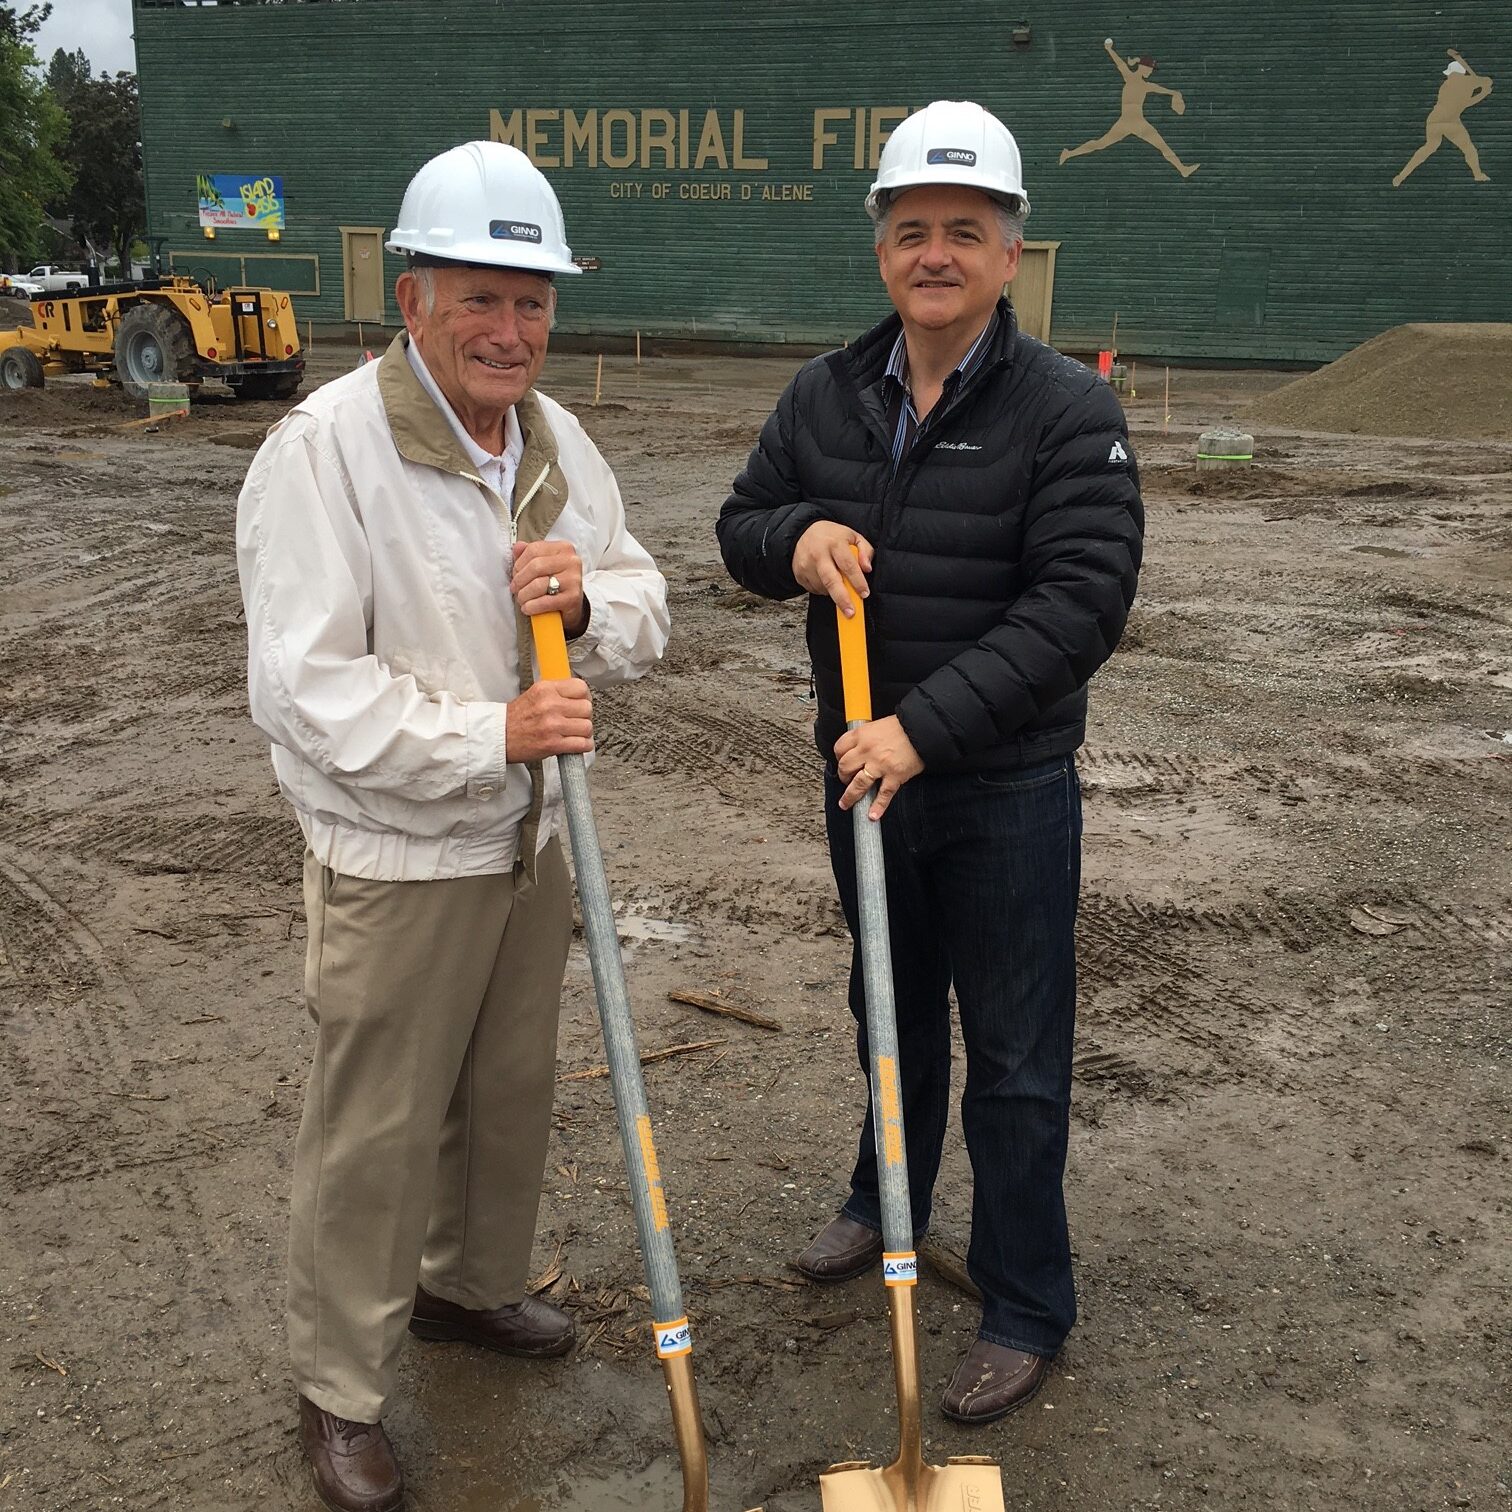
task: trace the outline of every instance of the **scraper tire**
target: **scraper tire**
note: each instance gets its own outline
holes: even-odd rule
[[[195,348],[187,323],[174,311],[160,304],[144,302],[136,304],[123,315],[116,337],[114,350],[116,374],[126,392],[135,399],[146,400],[150,383],[189,382],[197,376]]]
[[[0,355],[0,387],[9,390],[18,390],[44,387],[44,373],[39,359],[27,347],[11,347]]]

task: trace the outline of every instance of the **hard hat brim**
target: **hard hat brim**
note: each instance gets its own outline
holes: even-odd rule
[[[886,185],[874,184],[868,194],[865,202],[868,213],[878,218],[898,196],[913,188],[934,185],[952,185],[974,189],[1016,214],[1029,215],[1030,203],[1026,194],[999,190],[985,186],[970,170],[953,171],[947,167],[931,167],[928,171],[894,176]]]
[[[389,252],[414,258],[423,258],[433,265],[460,265],[534,272],[549,275],[559,274],[580,275],[583,270],[574,263],[544,250],[521,244],[510,244],[508,251],[498,242],[464,242],[449,246],[443,253],[435,250],[435,238],[397,228],[385,245]]]

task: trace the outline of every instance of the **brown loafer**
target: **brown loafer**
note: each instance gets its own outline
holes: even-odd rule
[[[381,1423],[367,1424],[344,1419],[328,1413],[300,1395],[300,1437],[318,1496],[330,1512],[398,1512],[404,1501],[403,1475]]]
[[[841,1282],[863,1274],[878,1262],[883,1252],[883,1238],[878,1231],[841,1214],[828,1223],[793,1263],[795,1269],[812,1280],[824,1283]]]
[[[575,1340],[575,1326],[570,1315],[537,1297],[528,1296],[520,1302],[489,1310],[469,1310],[431,1294],[419,1287],[409,1328],[414,1335],[432,1341],[464,1341],[508,1355],[531,1358],[545,1358],[567,1354]]]
[[[946,1416],[960,1423],[979,1424],[991,1422],[1024,1405],[1034,1397],[1048,1376],[1051,1361],[1047,1358],[977,1339],[959,1364],[943,1395],[942,1409]]]

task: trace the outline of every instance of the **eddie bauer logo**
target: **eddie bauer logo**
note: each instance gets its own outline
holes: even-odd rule
[[[975,452],[983,450],[982,446],[963,442],[941,442],[936,445],[936,450],[945,450],[969,452]]]
[[[975,166],[977,159],[975,150],[951,148],[933,148],[927,152],[927,163],[931,165],[942,164],[950,164],[962,166]]]
[[[489,234],[492,239],[523,241],[538,244],[542,243],[542,231],[538,224],[494,220],[490,222]]]

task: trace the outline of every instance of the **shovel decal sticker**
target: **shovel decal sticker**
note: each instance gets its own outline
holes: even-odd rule
[[[880,1056],[878,1063],[882,1108],[884,1157],[889,1166],[897,1166],[903,1160],[903,1138],[897,1066],[894,1058]]]
[[[654,1145],[650,1117],[642,1114],[637,1121],[637,1129],[645,1173],[646,1186],[650,1197],[654,1227],[659,1232],[667,1230],[669,1223],[665,1195]]]
[[[692,1353],[691,1331],[687,1318],[683,1317],[671,1323],[665,1324],[658,1323],[653,1325],[656,1350],[658,1356],[664,1359]]]
[[[911,1251],[907,1253],[885,1253],[883,1257],[883,1274],[885,1285],[890,1287],[901,1286],[913,1286],[917,1283],[918,1268],[917,1255]]]

